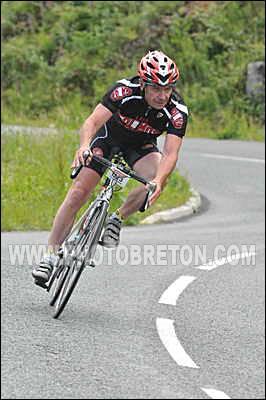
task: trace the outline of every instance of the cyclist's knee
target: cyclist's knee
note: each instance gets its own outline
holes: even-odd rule
[[[142,173],[139,174],[144,177],[146,180],[151,181],[156,177],[157,171],[153,169],[149,169],[144,172],[143,170]]]
[[[156,177],[158,169],[161,159],[161,154],[158,152],[154,152],[148,154],[137,161],[133,166],[134,169],[137,173],[145,178],[150,181],[154,179]]]
[[[70,193],[68,197],[68,201],[67,203],[69,208],[75,212],[79,210],[86,201],[89,195],[90,191],[85,187],[78,182],[76,182],[76,183],[72,188]]]
[[[146,179],[150,181],[151,181],[156,177],[157,173],[157,171],[153,170],[154,171],[149,171],[147,174],[147,175]]]
[[[93,154],[98,156],[103,157],[103,150],[101,148],[97,147],[95,147],[92,151]]]

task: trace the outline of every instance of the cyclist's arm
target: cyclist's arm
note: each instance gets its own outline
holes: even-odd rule
[[[88,147],[88,146],[98,130],[111,118],[112,114],[112,112],[102,104],[98,104],[92,113],[85,121],[81,128],[80,133],[80,147]]]
[[[178,158],[179,151],[181,147],[182,143],[182,138],[172,134],[167,134],[166,137],[163,150],[163,154],[161,162],[160,162],[156,176],[153,180],[154,183],[156,183],[157,187],[156,191],[153,194],[150,199],[150,205],[159,197],[168,177],[174,169],[176,165]]]
[[[162,154],[162,159],[159,166],[155,180],[159,182],[162,186],[165,183],[168,177],[175,167],[177,161],[180,148],[182,144],[182,138],[175,135],[167,134],[166,137]]]
[[[77,168],[80,164],[84,164],[85,160],[84,159],[84,152],[89,149],[90,144],[96,133],[110,118],[112,116],[112,112],[102,104],[98,104],[92,113],[85,121],[81,128],[80,133],[80,146],[75,155],[74,159],[72,163],[71,168]],[[87,165],[90,161],[90,157],[89,157],[86,162]]]

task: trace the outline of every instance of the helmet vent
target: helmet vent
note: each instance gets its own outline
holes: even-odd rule
[[[179,77],[179,72],[174,61],[160,51],[152,50],[141,59],[138,69],[138,73],[141,79],[146,82],[157,85],[162,86],[174,86]]]
[[[151,79],[151,76],[147,73],[145,72],[144,74],[147,79]]]
[[[170,75],[170,74],[165,75],[167,76],[162,76],[162,75],[158,73],[156,74],[159,79],[163,82],[166,82],[168,79]]]
[[[154,69],[153,63],[152,65],[150,62],[147,62],[147,66],[152,69]]]

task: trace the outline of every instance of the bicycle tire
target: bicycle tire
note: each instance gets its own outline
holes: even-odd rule
[[[64,265],[61,259],[61,265],[59,264],[55,270],[54,274],[53,274],[49,283],[48,290],[49,292],[51,289],[52,293],[51,298],[49,304],[52,306],[54,306],[57,300],[65,282],[66,277],[70,270],[70,266],[64,266]],[[73,227],[71,232],[68,237],[69,237],[74,234],[74,233],[77,229],[77,227],[82,225],[82,221],[79,221]],[[91,204],[91,205],[87,211],[82,215],[83,219],[87,218],[87,216],[94,204]]]
[[[58,303],[57,302],[55,313],[53,314],[53,318],[58,318],[63,311],[69,300],[85,266],[86,259],[85,258],[79,267],[80,268],[76,268],[77,260],[73,261],[69,267],[69,271],[57,295]],[[93,257],[97,244],[99,240],[104,222],[107,214],[108,204],[104,203],[103,204],[100,209],[96,209],[97,212],[93,215],[89,224],[91,224],[96,221],[94,233],[89,244],[90,246],[88,252],[90,258]]]
[[[65,308],[70,298],[77,283],[84,268],[84,261],[83,263],[78,270],[77,268],[76,270],[75,265],[72,265],[69,269],[64,281],[57,296],[58,298],[58,303],[54,312],[53,317],[55,319],[59,317]],[[73,264],[77,263],[78,262],[74,261]]]
[[[55,274],[53,278],[52,276],[53,282],[51,282],[51,286],[53,291],[49,304],[50,306],[54,306],[57,300],[68,273],[69,272],[69,268],[64,266],[61,266],[57,268],[59,269],[55,272]]]

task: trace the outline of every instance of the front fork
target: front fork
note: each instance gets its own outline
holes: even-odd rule
[[[83,225],[86,230],[86,223],[88,218],[91,218],[96,208],[101,207],[101,202],[107,203],[107,209],[108,211],[110,201],[112,197],[113,193],[112,185],[110,187],[111,179],[107,178],[104,186],[106,185],[103,191],[99,194],[97,199],[94,202],[99,204],[93,206],[89,208],[89,212],[86,211],[80,219],[74,226],[71,232],[57,252],[58,257],[59,255],[58,261],[55,267],[51,278],[49,282],[46,286],[47,291],[49,291],[51,287],[54,277],[57,273],[56,271],[62,262],[70,264],[70,260],[78,260],[78,256],[72,254],[72,250],[66,247],[74,246],[76,241],[79,239],[78,234]],[[90,259],[86,264],[88,266],[95,267],[94,259]],[[86,260],[86,257],[83,258]]]

